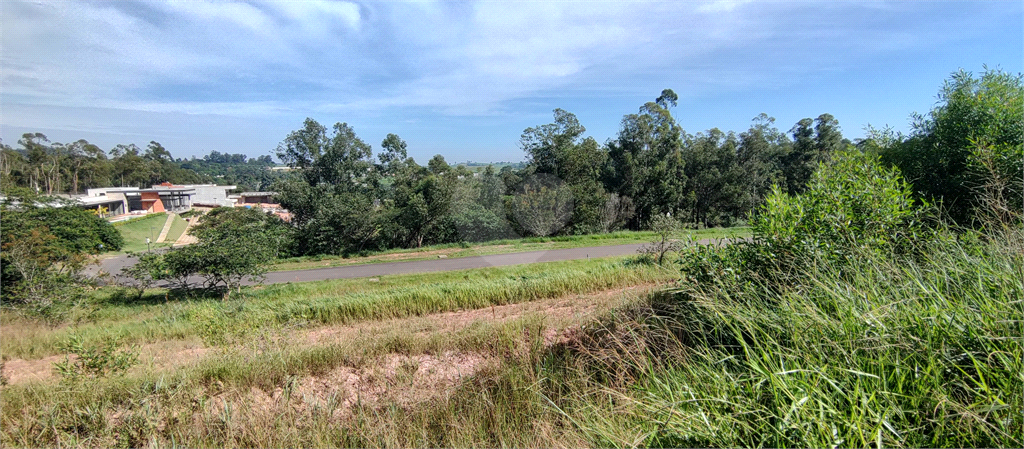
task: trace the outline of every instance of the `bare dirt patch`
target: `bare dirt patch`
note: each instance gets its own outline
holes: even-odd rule
[[[211,352],[213,348],[204,347],[194,342],[175,340],[161,342],[145,345],[139,348],[139,363],[128,372],[143,370],[157,371],[173,369],[195,362]],[[57,380],[53,364],[64,360],[65,355],[55,355],[33,360],[16,359],[5,361],[2,374],[11,386],[29,382],[49,382]]]
[[[511,321],[532,314],[543,316],[546,324],[542,335],[545,346],[565,342],[576,326],[599,312],[612,308],[628,296],[644,294],[658,287],[657,282],[628,287],[515,304],[435,314],[424,316],[371,321],[299,331],[285,338],[298,344],[319,345],[348,341],[369,336],[393,334],[396,330],[424,337],[440,333],[456,332],[479,323],[493,324]],[[486,356],[446,353],[439,355],[386,355],[383,361],[368,361],[374,369],[342,367],[327,375],[310,380],[304,391],[312,392],[318,389],[343,395],[342,401],[373,397],[381,391],[399,387],[406,377],[409,383],[398,396],[412,398],[421,390],[429,391],[431,382],[444,384],[454,377],[469,375],[490,361]],[[172,370],[198,361],[216,351],[197,342],[176,340],[143,345],[140,349],[140,362],[132,371],[159,371]],[[11,386],[34,381],[50,382],[56,380],[52,364],[63,360],[63,354],[32,360],[15,359],[4,362],[2,374]],[[327,385],[342,385],[331,390]]]
[[[303,407],[331,407],[336,418],[346,417],[356,405],[372,406],[386,402],[402,406],[410,406],[430,399],[457,385],[463,378],[471,376],[493,361],[476,354],[449,352],[439,355],[424,354],[413,356],[391,354],[376,363],[358,369],[346,366],[339,367],[323,375],[303,378],[297,382],[293,394],[301,395]]]
[[[9,384],[14,385],[27,382],[38,381],[47,381],[53,379],[53,364],[64,360],[64,355],[56,355],[34,360],[13,359],[4,362],[2,375],[6,378]]]

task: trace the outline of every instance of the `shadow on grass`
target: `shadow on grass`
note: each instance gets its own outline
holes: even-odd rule
[[[140,295],[137,290],[123,287],[108,287],[109,291],[96,296],[97,303],[108,305],[122,306],[139,305],[156,305],[177,302],[204,300],[221,300],[224,296],[224,289],[193,288],[185,289],[153,289],[147,290]]]

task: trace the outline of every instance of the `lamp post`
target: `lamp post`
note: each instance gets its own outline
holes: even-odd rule
[[[148,236],[146,239],[147,247],[147,252],[151,251],[151,249],[150,244],[151,240]]]

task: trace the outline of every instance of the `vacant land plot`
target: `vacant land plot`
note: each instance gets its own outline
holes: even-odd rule
[[[390,408],[413,409],[451,395],[468,379],[507,363],[508,358],[528,359],[560,341],[597,315],[636,298],[673,279],[672,270],[619,258],[602,260],[562,262],[453,272],[268,286],[249,289],[231,299],[166,298],[163,291],[153,291],[139,303],[128,303],[112,292],[101,292],[91,310],[84,310],[68,324],[54,328],[8,312],[2,313],[4,373],[2,442],[4,446],[137,446],[155,444],[274,446],[370,445],[367,439],[339,440],[357,420]],[[71,375],[53,370],[55,363],[87,359],[101,363],[126,352],[139,357],[124,375]],[[65,355],[62,344],[75,338],[92,348],[116,340],[110,351]]]

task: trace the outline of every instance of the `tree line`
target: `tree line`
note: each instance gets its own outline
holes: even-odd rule
[[[116,186],[144,188],[164,182],[178,184],[215,183],[221,185],[237,185],[240,190],[267,190],[283,174],[268,169],[276,164],[268,154],[254,159],[242,154],[227,154],[214,151],[202,158],[174,159],[169,150],[158,142],[152,141],[143,149],[134,144],[120,144],[107,151],[83,139],[67,144],[50,141],[43,133],[24,133],[16,148],[0,143],[0,183],[5,188],[15,187],[28,188],[39,194],[47,195],[62,194],[80,194],[91,188]]]
[[[649,229],[656,218],[667,217],[692,227],[728,226],[745,223],[774,189],[791,196],[804,192],[815,168],[838,152],[852,150],[866,153],[899,170],[911,186],[916,201],[937,203],[947,219],[963,225],[977,225],[978,210],[995,211],[1005,219],[1019,217],[1024,206],[1024,143],[1024,94],[1021,75],[986,69],[979,78],[960,70],[940,88],[937,105],[926,114],[914,114],[909,135],[867,127],[867,137],[854,141],[844,138],[838,120],[828,113],[800,120],[787,131],[780,130],[771,116],[759,114],[748,129],[739,133],[714,129],[688,134],[671,114],[679,98],[670,88],[622,119],[618,135],[602,144],[585,135],[586,129],[572,113],[556,108],[551,123],[525,129],[518,143],[527,157],[523,168],[504,167],[499,171],[489,167],[476,175],[461,166],[451,166],[438,154],[423,167],[407,155],[407,144],[394,133],[386,137],[377,156],[349,125],[339,122],[329,129],[311,118],[285,138],[277,148],[277,156],[298,174],[277,184],[279,202],[294,213],[296,254],[345,253],[365,250],[511,237],[580,234],[626,229]]]
[[[618,136],[602,144],[585,135],[586,129],[572,113],[556,108],[552,123],[524,129],[519,143],[526,156],[525,168],[504,167],[499,171],[490,166],[475,174],[463,166],[452,166],[437,154],[424,167],[408,156],[407,145],[398,135],[388,134],[377,156],[346,122],[328,128],[313,119],[307,119],[302,128],[289,134],[276,149],[278,158],[296,170],[296,175],[276,184],[280,204],[294,214],[296,254],[342,253],[463,241],[478,241],[519,236],[566,235],[648,228],[655,217],[668,215],[696,227],[728,226],[743,222],[775,183],[796,194],[804,188],[815,165],[852,143],[843,137],[837,120],[829,114],[801,120],[785,133],[774,126],[774,119],[762,113],[748,130],[738,134],[714,129],[695,134],[686,133],[671,114],[678,96],[667,89],[658,98],[623,118]]]
[[[915,114],[909,135],[869,127],[867,137],[853,142],[843,137],[838,121],[828,113],[800,120],[784,132],[768,114],[758,115],[747,130],[738,133],[715,128],[690,135],[673,117],[679,97],[670,89],[623,117],[616,137],[601,143],[585,135],[586,129],[572,113],[556,108],[552,122],[525,129],[518,142],[525,155],[524,166],[487,167],[477,173],[462,165],[452,166],[439,154],[422,166],[409,156],[407,145],[398,135],[388,134],[377,153],[346,122],[327,127],[310,118],[283,139],[275,151],[277,157],[295,170],[285,173],[265,169],[273,162],[269,155],[254,159],[214,152],[202,159],[176,160],[156,141],[143,150],[131,145],[118,145],[109,154],[83,140],[67,145],[49,143],[42,134],[24,134],[18,151],[5,146],[0,171],[4,186],[24,186],[46,193],[75,192],[93,186],[199,182],[237,182],[248,167],[253,169],[251,189],[277,191],[277,200],[294,215],[283,254],[342,254],[401,247],[528,236],[584,234],[625,229],[647,229],[661,216],[695,227],[726,226],[746,223],[774,188],[791,195],[803,192],[816,165],[849,148],[880,157],[884,164],[898,168],[910,184],[917,201],[937,202],[952,220],[969,225],[980,208],[1017,217],[1024,203],[1021,169],[1024,164],[1021,76],[987,69],[979,78],[965,72],[956,73],[940,88],[938,104],[926,114]]]

